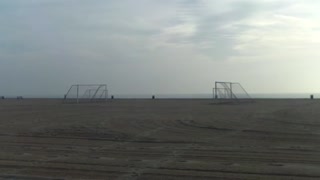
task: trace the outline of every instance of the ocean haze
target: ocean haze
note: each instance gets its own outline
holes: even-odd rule
[[[121,1],[112,0],[108,1],[96,0],[91,1],[57,0],[36,0],[32,1],[14,0],[1,0],[0,5],[0,96],[57,97],[62,97],[72,84],[94,84],[98,83],[107,84],[111,93],[118,94],[181,94],[200,94],[204,92],[211,92],[215,81],[226,81],[239,82],[251,93],[276,94],[280,92],[292,94],[299,93],[309,96],[309,92],[320,93],[320,83],[316,82],[320,74],[319,70],[320,24],[319,2],[310,0],[260,0],[236,0],[218,1],[202,0],[196,1],[184,0],[162,1],[157,0]]]
[[[108,95],[109,100],[113,95],[115,99],[152,99],[152,96],[155,96],[156,99],[213,99],[213,94],[206,93],[192,94],[150,94],[152,93],[146,94],[119,94],[113,93]],[[320,99],[320,93],[315,93],[317,94],[311,93],[276,93],[278,94],[272,93],[267,94],[257,93],[253,93],[255,94],[250,94],[250,97],[254,99],[310,99],[310,95],[314,95],[315,100],[316,99]],[[27,98],[44,98],[63,99],[63,95],[29,95],[27,94],[22,97]],[[9,96],[4,96],[9,99],[14,98],[15,100],[16,96]]]

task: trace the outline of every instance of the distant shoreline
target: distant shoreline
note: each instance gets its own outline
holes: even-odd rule
[[[187,100],[208,100],[212,101],[216,99],[210,98],[154,98],[156,99],[148,98],[113,98],[115,99],[108,98],[107,101],[118,100],[155,100],[153,101],[162,100],[182,100],[180,101]],[[14,98],[10,98],[0,99],[0,103],[1,101],[10,100],[22,101],[25,100],[65,100],[62,98],[39,98],[25,97],[27,98],[20,99]],[[310,98],[252,98],[252,100],[311,100]],[[314,98],[313,100],[320,100],[320,98]],[[245,99],[238,99],[241,100],[247,100]],[[222,100],[224,99],[219,99]]]
[[[114,96],[114,99],[152,99],[152,96],[154,95],[156,100],[157,99],[213,99],[213,95],[211,94],[157,94],[117,94],[109,93],[108,98],[111,98],[111,96]],[[320,93],[276,93],[272,94],[258,93],[251,93],[250,96],[254,99],[310,99],[310,95],[314,95],[314,99],[320,98]],[[31,95],[15,95],[15,96],[11,95],[7,96],[3,95],[0,95],[1,96],[5,96],[5,98],[10,99],[15,99],[18,97],[17,96],[21,96],[26,99],[63,99],[63,95],[41,95],[37,96]]]

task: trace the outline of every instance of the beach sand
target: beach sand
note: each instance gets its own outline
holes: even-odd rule
[[[320,100],[258,100],[253,103],[227,104],[221,105],[213,104],[211,100],[122,100],[116,99],[106,103],[94,104],[63,104],[61,100],[36,99],[32,100],[25,99],[19,100],[0,100],[0,179],[147,179],[275,179],[320,179]]]

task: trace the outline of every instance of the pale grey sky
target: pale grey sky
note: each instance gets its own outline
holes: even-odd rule
[[[151,93],[159,94],[172,93],[210,93],[215,80],[241,82],[251,93],[299,93],[320,92],[320,1],[314,0],[147,0],[0,0],[0,95],[63,95],[71,84],[82,83],[107,83],[112,93],[138,94]]]

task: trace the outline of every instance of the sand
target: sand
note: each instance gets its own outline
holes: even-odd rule
[[[320,100],[258,100],[254,103],[215,105],[209,100],[114,100],[104,104],[64,104],[59,100],[0,100],[0,179],[150,179],[280,179],[320,179]]]

